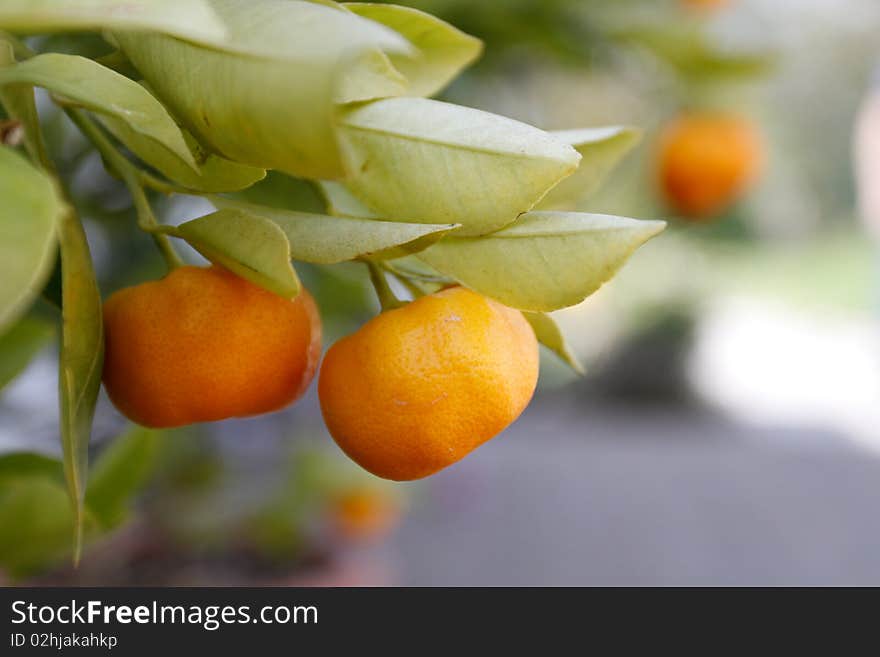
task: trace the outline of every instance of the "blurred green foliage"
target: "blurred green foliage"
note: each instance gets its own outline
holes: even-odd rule
[[[73,512],[67,492],[61,463],[58,459],[35,453],[15,452],[0,456],[0,567],[9,577],[18,578],[40,573],[70,557],[73,526]],[[157,432],[136,426],[119,438],[99,456],[95,465],[85,507],[85,535],[87,541],[118,526],[125,521],[132,500],[149,477],[156,462],[160,437]]]

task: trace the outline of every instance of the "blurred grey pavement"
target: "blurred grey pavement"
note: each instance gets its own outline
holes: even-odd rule
[[[425,481],[399,484],[411,493],[411,509],[388,543],[372,548],[363,555],[381,566],[381,583],[411,585],[880,585],[880,456],[837,432],[808,427],[747,425],[699,406],[612,402],[587,390],[574,388],[540,394],[516,424],[459,463]],[[215,425],[217,437],[233,463],[267,486],[284,473],[272,466],[290,443],[290,427],[313,428],[314,443],[336,452],[321,423],[314,389],[294,409],[270,416]],[[25,431],[0,422],[0,444],[5,449],[26,446],[57,452],[56,418],[23,405],[30,425]],[[42,362],[15,386],[15,397],[50,386],[49,369]],[[103,399],[97,429],[108,438],[118,433],[120,420]],[[229,488],[230,502],[242,503],[243,492],[258,495],[262,487]]]
[[[701,410],[600,405],[578,407],[571,397],[538,400],[510,430],[457,465],[433,478],[387,550],[401,585],[880,585],[880,456],[851,444],[842,436],[809,429],[745,426]]]

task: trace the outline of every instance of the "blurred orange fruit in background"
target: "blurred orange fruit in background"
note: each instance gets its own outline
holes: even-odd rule
[[[330,520],[333,528],[343,539],[354,542],[368,542],[378,540],[386,536],[399,524],[401,511],[398,501],[388,493],[372,488],[364,487],[347,491],[332,500],[330,511]]]
[[[731,0],[682,0],[682,2],[687,8],[701,10],[711,10],[723,8],[729,4]]]
[[[748,191],[760,175],[764,159],[764,148],[761,136],[750,121],[740,116],[714,113],[695,113],[680,116],[665,127],[660,137],[657,169],[661,190],[667,203],[686,218],[704,220],[716,216]]]

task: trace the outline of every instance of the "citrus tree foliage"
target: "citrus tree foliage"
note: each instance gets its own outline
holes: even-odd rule
[[[168,260],[174,263],[173,240],[185,240],[207,258],[276,293],[291,296],[299,290],[295,261],[324,265],[357,260],[400,280],[416,295],[455,281],[525,313],[540,340],[574,368],[579,368],[548,312],[578,303],[608,280],[635,249],[663,229],[662,223],[573,212],[639,138],[634,128],[617,126],[549,132],[497,115],[430,99],[481,54],[481,42],[427,13],[404,7],[319,0],[4,0],[0,5],[0,98],[6,116],[22,128],[23,141],[0,148],[0,349],[32,354],[53,334],[60,339],[59,383],[64,467],[33,457],[19,476],[9,467],[0,472],[8,513],[27,520],[33,495],[44,492],[58,505],[56,488],[63,472],[74,511],[71,517],[80,538],[91,527],[112,524],[121,514],[129,480],[124,473],[146,438],[129,438],[87,482],[87,457],[102,360],[101,302],[84,229],[43,146],[32,89],[43,88],[99,152],[108,170],[125,183],[134,201],[138,226],[152,235]],[[144,189],[208,196],[217,210],[174,227],[157,225]],[[69,54],[33,51],[28,35],[80,31],[100,33],[117,52],[99,61]],[[25,316],[46,283],[58,253],[61,267],[60,330]],[[53,532],[71,519],[53,506],[56,525],[36,530]],[[5,384],[24,364],[19,356],[0,378]],[[13,567],[28,570],[22,554]]]

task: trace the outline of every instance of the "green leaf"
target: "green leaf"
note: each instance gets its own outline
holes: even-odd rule
[[[270,171],[263,180],[246,189],[231,195],[233,199],[248,203],[290,210],[319,213],[325,212],[326,204],[316,184],[311,181],[292,177],[277,171]]]
[[[345,104],[405,95],[408,87],[407,79],[394,67],[389,56],[380,50],[376,49],[365,54],[354,60],[341,72],[337,90],[335,94],[335,101],[339,104]]]
[[[104,342],[101,300],[85,235],[81,223],[74,213],[68,212],[62,215],[59,233],[62,269],[62,329],[59,371],[59,390],[61,413],[61,437],[68,490],[74,513],[74,560],[78,561],[82,547],[85,517],[83,506],[88,464],[88,449],[95,406],[101,382]]]
[[[245,215],[273,222],[286,234],[289,243],[290,255],[294,260],[320,264],[332,264],[367,257],[381,259],[398,257],[423,250],[456,228],[454,224],[438,225],[396,222],[324,215],[291,211],[236,202],[226,199],[216,198],[214,202],[224,209],[195,221],[203,221],[224,213],[233,213],[237,216]]]
[[[416,255],[408,255],[386,263],[387,267],[396,274],[404,278],[413,280],[439,287],[443,287],[454,284],[455,280],[439,272]]]
[[[606,127],[552,132],[555,137],[573,146],[581,154],[582,159],[576,172],[561,182],[546,195],[537,207],[544,209],[575,210],[579,204],[597,190],[610,172],[631,149],[637,144],[641,137],[641,130],[623,126]]]
[[[17,577],[40,572],[64,559],[70,552],[70,535],[74,520],[68,496],[65,490],[62,465],[57,459],[31,452],[15,452],[0,456],[0,568]],[[92,536],[98,529],[109,530],[124,520],[129,503],[153,472],[159,452],[161,433],[137,426],[112,443],[99,457],[94,467],[87,495],[87,504],[83,511],[85,533]]]
[[[0,69],[0,85],[21,84],[44,87],[66,101],[125,123],[133,131],[171,151],[196,172],[196,164],[180,130],[163,106],[144,88],[122,75],[91,60],[79,56],[50,53],[39,55],[10,67]]]
[[[343,183],[332,181],[318,181],[318,187],[326,203],[328,211],[331,215],[376,219],[376,214],[352,194]]]
[[[339,178],[345,174],[335,130],[338,95],[346,73],[362,57],[375,57],[377,52],[408,51],[411,47],[400,35],[380,25],[333,6],[295,0],[254,0],[246,3],[233,0],[214,0],[211,4],[229,27],[229,37],[220,47],[202,47],[158,34],[115,33],[121,48],[157,94],[198,140],[226,158],[261,168],[276,169],[305,178]]]
[[[431,96],[441,91],[466,67],[479,57],[482,50],[482,41],[463,32],[453,26],[427,13],[408,7],[369,3],[344,3],[345,7],[363,17],[382,23],[406,37],[419,51],[413,56],[391,54],[391,60],[397,70],[401,72],[409,82],[407,94],[413,96]]]
[[[181,130],[186,145],[196,166],[195,170],[176,153],[155,140],[147,138],[133,130],[123,121],[108,116],[98,116],[102,123],[117,139],[142,160],[172,181],[186,188],[197,192],[210,193],[229,192],[245,189],[265,177],[266,170],[237,163],[206,151],[187,131]]]
[[[0,102],[5,110],[8,117],[20,121],[24,129],[24,145],[32,161],[39,162],[44,148],[39,130],[39,118],[36,107],[33,89],[25,86],[14,86],[5,88],[0,85]],[[16,62],[12,45],[0,39],[0,68],[14,66]]]
[[[583,376],[584,368],[568,344],[561,330],[553,318],[546,313],[523,311],[523,315],[532,327],[539,342],[554,353],[577,374]]]
[[[86,496],[87,506],[105,530],[118,525],[124,518],[131,500],[139,491],[153,473],[159,452],[161,432],[141,427],[133,427],[129,432],[113,441],[101,454],[93,467]]]
[[[74,30],[118,29],[160,32],[198,41],[221,42],[225,34],[225,27],[205,0],[4,0],[0,4],[0,28],[11,32],[28,33],[39,33]]]
[[[0,478],[0,567],[14,577],[22,577],[39,572],[50,566],[60,562],[70,553],[70,535],[73,522],[70,506],[63,484],[47,474],[32,472]],[[84,523],[92,527],[91,518],[86,516]]]
[[[576,169],[580,156],[571,146],[534,127],[486,112],[426,99],[399,98],[374,102],[345,113],[340,122],[340,132],[346,149],[349,177],[345,184],[354,195],[380,216],[387,219],[431,223],[460,223],[462,234],[477,235],[492,232],[512,222],[519,214],[532,208],[550,188]]]
[[[718,40],[711,37],[698,23],[688,22],[672,24],[667,21],[661,24],[629,25],[622,29],[613,30],[610,36],[624,43],[629,42],[641,49],[650,51],[659,58],[665,60],[683,76],[693,82],[706,82],[716,84],[720,81],[732,81],[755,78],[767,74],[775,66],[776,54],[766,51],[735,50],[719,47]]]
[[[644,221],[612,216],[576,213],[535,211],[524,214],[511,227],[480,238],[450,236],[418,255],[437,270],[454,278],[466,286],[515,308],[534,311],[550,311],[577,304],[609,280],[639,246],[663,230],[665,223],[661,221]]]
[[[60,484],[64,483],[62,467],[58,459],[34,452],[13,452],[0,455],[0,482],[11,478],[31,476],[43,476],[54,480]]]
[[[63,209],[63,205],[50,178],[35,168],[20,155],[7,147],[0,147],[0,332],[16,321],[39,293],[50,274],[55,255],[57,223]]]
[[[26,316],[13,325],[4,333],[0,337],[0,391],[24,370],[35,355],[45,348],[55,334],[55,328],[53,324],[41,319]]]
[[[185,240],[209,260],[221,265],[256,284],[285,298],[293,298],[299,293],[300,284],[290,261],[290,247],[284,231],[271,221],[260,216],[232,211],[220,211],[187,222],[175,228],[167,227],[163,231]]]

